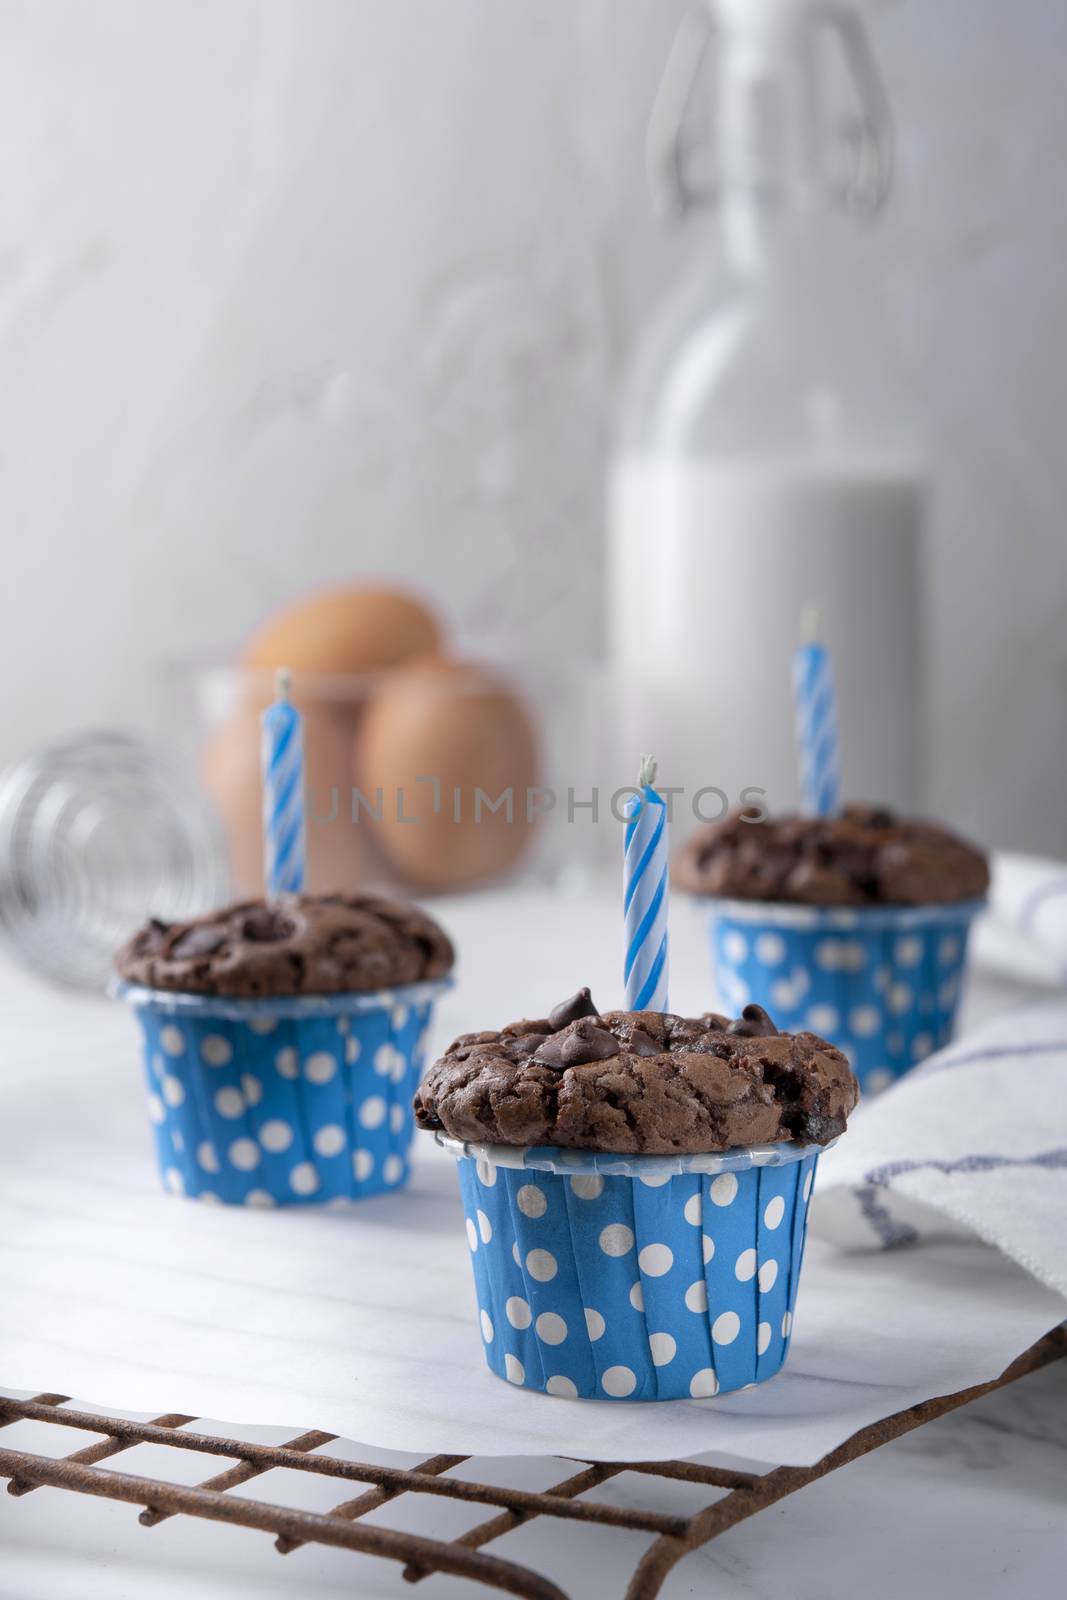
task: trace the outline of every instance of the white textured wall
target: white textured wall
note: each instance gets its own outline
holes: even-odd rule
[[[418,574],[485,647],[596,647],[602,459],[620,365],[644,310],[666,280],[671,248],[656,237],[643,194],[640,139],[652,91],[681,3],[664,0],[0,0],[0,667],[0,759],[85,721],[152,722],[158,703],[155,664],[174,655],[224,655],[264,610],[297,587],[359,574]],[[1054,0],[884,0],[871,14],[902,130],[901,188],[885,230],[891,299],[931,412],[941,490],[930,585],[935,640],[930,669],[932,802],[994,839],[1067,851],[1067,570],[1063,267],[1067,254],[1067,103],[1061,88],[1067,12]]]

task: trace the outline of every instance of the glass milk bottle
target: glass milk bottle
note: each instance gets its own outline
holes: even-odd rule
[[[890,157],[888,112],[861,24],[847,7],[804,0],[711,0],[706,16],[690,15],[676,41],[649,129],[650,172],[656,197],[682,213],[689,238],[684,274],[644,337],[629,380],[611,483],[608,617],[612,679],[619,706],[620,761],[654,750],[665,782],[690,790],[675,815],[680,834],[694,826],[691,793],[714,785],[735,805],[746,786],[763,789],[773,812],[798,803],[791,700],[791,658],[811,607],[836,659],[845,795],[912,805],[917,785],[917,592],[923,480],[907,410],[894,386],[882,314],[869,288],[872,245],[860,223],[885,198]],[[694,172],[690,109],[707,91],[714,177]],[[702,816],[715,817],[723,802],[708,794],[697,802]],[[829,70],[836,70],[837,112],[826,109]],[[843,123],[841,97],[857,109]]]

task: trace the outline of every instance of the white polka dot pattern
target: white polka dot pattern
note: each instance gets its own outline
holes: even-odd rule
[[[309,1083],[320,1085],[327,1083],[332,1079],[337,1071],[337,1062],[334,1056],[326,1051],[316,1051],[307,1057],[303,1066],[303,1072]]]
[[[384,1122],[387,1112],[386,1101],[381,1096],[372,1096],[364,1100],[358,1114],[358,1119],[363,1128],[372,1129],[380,1126]]]
[[[483,1342],[487,1362],[499,1376],[548,1393],[609,1399],[708,1398],[773,1376],[784,1358],[804,1230],[805,1194],[814,1157],[783,1165],[771,1159],[734,1171],[668,1175],[666,1184],[603,1173],[552,1172],[499,1165],[489,1185],[474,1158],[458,1161],[480,1311],[492,1321],[496,1336]],[[596,1177],[595,1193],[579,1203],[574,1180]],[[492,1226],[487,1240],[482,1218]]]
[[[685,1293],[685,1304],[690,1311],[700,1314],[706,1311],[708,1303],[706,1280],[700,1279],[691,1284]]]
[[[673,1253],[667,1245],[658,1242],[644,1246],[640,1251],[638,1257],[638,1265],[644,1275],[658,1278],[668,1272],[673,1264]]]
[[[651,1358],[655,1366],[660,1367],[665,1366],[674,1359],[677,1348],[676,1340],[669,1332],[656,1332],[649,1335],[649,1343]]]
[[[365,1183],[374,1170],[374,1157],[369,1150],[360,1148],[354,1151],[352,1161],[354,1178],[361,1184]]]
[[[859,1038],[869,1038],[877,1034],[881,1026],[881,1015],[879,1009],[872,1005],[861,1005],[853,1008],[849,1015],[849,1021],[851,1032]]]
[[[525,1261],[526,1269],[530,1276],[540,1283],[551,1281],[556,1275],[558,1268],[556,1258],[547,1250],[535,1248],[529,1251]]]
[[[209,1067],[220,1068],[226,1065],[231,1061],[233,1054],[233,1048],[228,1039],[220,1035],[209,1034],[201,1042],[200,1053],[203,1060]]]
[[[711,1330],[713,1342],[727,1346],[737,1338],[741,1326],[740,1318],[735,1311],[726,1311],[719,1314],[713,1321]]]
[[[810,1030],[833,1041],[833,1036],[840,1030],[840,1016],[836,1007],[824,1002],[812,1004],[807,1013],[806,1023]]]
[[[248,1015],[239,1021],[228,1002],[222,1017],[205,1000],[203,1017],[191,1008],[140,1008],[149,1094],[148,1107],[164,1182],[173,1192],[244,1204],[334,1204],[393,1189],[407,1181],[409,1147],[415,1130],[410,1105],[432,1006],[427,999],[408,1000],[400,990],[381,1006],[331,1012],[331,1000],[318,1003],[299,1019],[260,1010],[270,1002],[244,1002]]]
[[[505,1313],[510,1324],[517,1329],[524,1329],[530,1327],[532,1320],[532,1315],[529,1305],[526,1300],[518,1296],[513,1296],[508,1298],[505,1305]]]
[[[588,1336],[592,1343],[602,1338],[606,1328],[605,1320],[599,1312],[591,1308],[585,1308],[585,1317]]]
[[[344,1150],[346,1142],[346,1134],[344,1128],[338,1124],[325,1124],[314,1133],[312,1141],[316,1154],[326,1158],[338,1155]]]
[[[598,1174],[572,1176],[569,1181],[572,1193],[578,1198],[584,1200],[596,1200],[603,1191],[604,1179]]]
[[[214,1103],[219,1116],[228,1119],[236,1119],[243,1114],[245,1106],[244,1099],[240,1090],[234,1087],[226,1087],[217,1091],[214,1097]]]
[[[263,1096],[263,1089],[261,1080],[256,1076],[248,1072],[241,1074],[240,1085],[246,1103],[250,1108],[261,1104]]]
[[[778,966],[786,959],[786,943],[779,934],[770,932],[759,935],[755,942],[755,949],[758,959],[766,966]]]
[[[755,1248],[748,1248],[739,1255],[735,1264],[735,1275],[739,1282],[748,1282],[755,1276],[757,1264],[757,1257]]]
[[[215,1147],[210,1140],[202,1140],[197,1148],[197,1160],[205,1172],[216,1173],[220,1170],[218,1157]]]
[[[228,1150],[228,1157],[233,1166],[242,1171],[252,1171],[258,1166],[261,1159],[261,1153],[259,1145],[252,1138],[239,1138],[231,1143]]]
[[[260,1126],[260,1141],[267,1152],[277,1154],[287,1150],[293,1143],[294,1133],[291,1125],[280,1119],[271,1119]]]
[[[544,1189],[532,1184],[525,1184],[517,1190],[516,1203],[525,1216],[532,1219],[542,1217],[547,1209],[547,1199]]]
[[[314,1165],[309,1161],[299,1163],[291,1170],[289,1182],[293,1192],[298,1195],[306,1196],[316,1193],[320,1186],[318,1174]]]
[[[567,1336],[567,1325],[562,1316],[554,1312],[543,1312],[536,1318],[535,1327],[538,1338],[544,1343],[551,1345],[558,1345],[563,1343]]]
[[[295,1048],[287,1047],[280,1050],[275,1057],[275,1066],[279,1075],[286,1079],[296,1079],[299,1075],[299,1058]]]
[[[868,913],[840,908],[788,907],[779,915],[741,914],[718,908],[712,917],[716,976],[723,1006],[735,1008],[744,996],[767,1006],[779,1027],[789,1031],[811,1030],[844,1050],[866,1093],[877,1092],[950,1039],[956,1010],[971,909],[951,906],[880,908]]]

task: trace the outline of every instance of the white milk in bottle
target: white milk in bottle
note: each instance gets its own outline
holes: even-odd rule
[[[747,788],[765,790],[765,806],[778,812],[799,800],[791,703],[791,663],[804,614],[814,607],[836,663],[845,796],[913,805],[918,782],[919,565],[925,486],[907,408],[896,390],[877,300],[869,288],[873,258],[856,214],[878,207],[888,180],[888,129],[884,103],[860,26],[850,13],[801,0],[712,0],[716,27],[712,47],[688,23],[676,46],[650,131],[653,182],[685,212],[690,245],[683,277],[645,335],[630,377],[610,487],[608,618],[619,763],[646,749],[658,755],[663,782],[689,791],[675,806],[680,836],[694,825],[693,796],[717,788],[735,805]],[[821,60],[836,49],[851,68],[861,109],[844,172],[818,94]],[[691,177],[682,158],[685,104],[711,64],[717,168],[714,179]],[[715,817],[724,802],[710,792],[696,800],[700,816]]]

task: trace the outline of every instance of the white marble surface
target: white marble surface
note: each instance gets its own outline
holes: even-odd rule
[[[0,667],[25,690],[0,709],[0,763],[43,736],[103,720],[159,725],[157,663],[175,655],[227,653],[264,610],[300,587],[377,572],[422,580],[482,648],[550,648],[579,658],[597,645],[603,459],[623,360],[672,267],[676,243],[658,235],[643,187],[641,134],[673,26],[689,1],[391,0],[0,0],[0,354],[0,494],[5,582],[0,588]],[[930,799],[935,809],[995,842],[1067,854],[1062,625],[1067,579],[1062,546],[1062,267],[1067,188],[1058,178],[1067,131],[1062,65],[1067,10],[1047,0],[873,0],[867,7],[900,129],[898,194],[879,234],[887,316],[899,326],[930,422],[938,489],[930,564]]]

